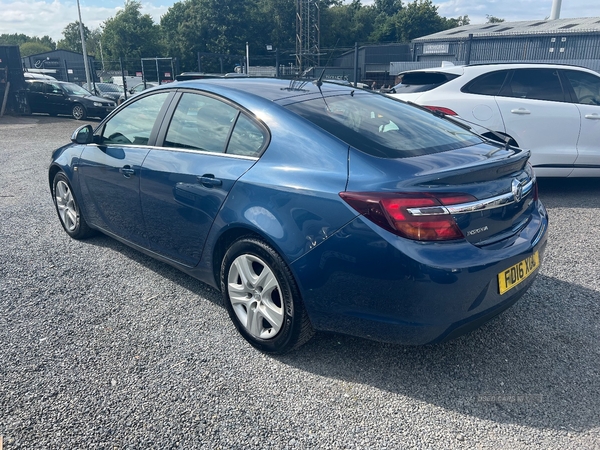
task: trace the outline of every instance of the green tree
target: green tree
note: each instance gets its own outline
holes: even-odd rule
[[[138,60],[143,57],[152,57],[159,56],[164,52],[161,43],[161,35],[160,26],[154,23],[151,16],[147,14],[141,15],[141,3],[134,0],[126,0],[123,10],[118,11],[115,16],[106,20],[102,26],[102,46],[105,58],[116,60],[120,58]]]
[[[487,22],[485,23],[501,23],[505,21],[505,19],[503,19],[496,17],[492,15],[486,14]]]
[[[197,53],[208,53],[220,55],[226,58],[230,55],[233,60],[239,60],[245,53],[245,42],[251,42],[255,48],[263,48],[264,43],[277,44],[270,41],[270,31],[273,30],[272,22],[259,21],[260,31],[257,31],[257,26],[252,24],[251,18],[258,15],[258,5],[256,1],[241,2],[237,0],[188,0],[175,3],[161,19],[161,25],[164,41],[170,56],[178,57],[183,70],[197,70]],[[204,71],[220,71],[217,59],[213,58],[200,68]]]
[[[37,37],[31,37],[24,34],[18,34],[0,34],[0,45],[16,45],[20,46],[26,43],[38,44],[50,49],[46,51],[56,50],[56,45],[50,37],[46,35],[41,38]],[[41,51],[43,52],[47,50]]]
[[[75,52],[82,53],[82,49],[81,36],[79,25],[79,20],[68,24],[64,29],[62,33],[63,38],[57,42],[57,48],[60,49],[69,50]],[[83,25],[84,36],[87,44],[89,40],[91,33],[87,26]]]
[[[445,29],[448,29],[471,24],[470,23],[470,20],[467,14],[464,16],[460,16],[457,18],[444,18],[445,24]]]
[[[435,33],[458,25],[459,21],[463,22],[468,21],[468,15],[458,19],[453,19],[449,20],[439,15],[437,11],[438,7],[434,5],[431,0],[416,0],[408,4],[396,14],[397,37],[401,41],[407,42],[413,39]]]
[[[21,57],[23,57],[49,52],[53,50],[50,46],[45,45],[39,42],[30,41],[24,43],[19,46]]]

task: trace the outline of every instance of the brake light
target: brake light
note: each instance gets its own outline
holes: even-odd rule
[[[395,193],[367,192],[343,192],[338,194],[353,208],[373,222],[385,229],[397,235],[410,239],[421,241],[440,241],[465,238],[453,217],[444,206],[471,202],[477,199],[468,194]]]
[[[448,108],[437,106],[424,106],[424,108],[426,108],[434,112],[438,112],[444,114],[444,115],[457,116],[458,114],[452,110]]]

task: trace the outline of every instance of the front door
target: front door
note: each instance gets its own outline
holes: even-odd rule
[[[82,154],[79,166],[80,190],[85,198],[83,202],[87,207],[86,214],[90,223],[128,241],[142,246],[146,244],[144,221],[139,196],[141,167],[150,149],[150,145],[155,137],[152,133],[165,101],[170,94],[165,92],[143,98],[125,108],[109,120],[95,136],[97,143],[86,146]]]

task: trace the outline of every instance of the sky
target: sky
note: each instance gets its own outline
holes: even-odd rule
[[[67,25],[78,20],[77,0],[0,0],[0,34],[22,33],[31,36],[50,36],[55,42],[62,39],[62,32]],[[531,20],[542,20],[551,15],[552,0],[433,0],[440,15],[448,18],[468,15],[472,24],[485,23],[488,14],[508,21]],[[91,30],[98,28],[106,20],[114,16],[118,10],[123,8],[124,0],[80,0],[82,22]],[[600,0],[562,0],[560,18],[600,17]],[[176,0],[141,0],[143,14],[150,14],[158,24],[161,17]],[[362,0],[364,4],[372,3],[372,0]],[[406,3],[413,0],[402,0]]]

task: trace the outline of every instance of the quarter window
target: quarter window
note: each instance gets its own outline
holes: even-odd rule
[[[564,72],[576,95],[575,101],[580,104],[600,105],[600,77],[598,77],[588,73],[571,70],[567,70]]]
[[[144,97],[130,104],[119,112],[107,122],[101,136],[100,143],[104,145],[116,144],[123,145],[147,145],[148,141],[156,120],[163,105],[169,95],[169,91],[156,94]]]
[[[557,70],[549,69],[519,69],[514,71],[512,78],[509,83],[505,84],[499,96],[563,102],[565,101],[563,90]]]
[[[176,109],[168,129],[164,145],[166,147],[170,147],[190,149],[220,153],[224,153],[231,128],[238,113],[236,109],[214,98],[190,93],[184,93]]]
[[[462,92],[475,94],[496,96],[500,91],[506,78],[508,71],[505,70],[501,71],[497,71],[485,74],[478,77],[466,85],[462,90]]]
[[[237,121],[227,148],[227,153],[231,154],[256,157],[258,156],[266,143],[266,135],[257,125],[244,115],[242,113]]]

